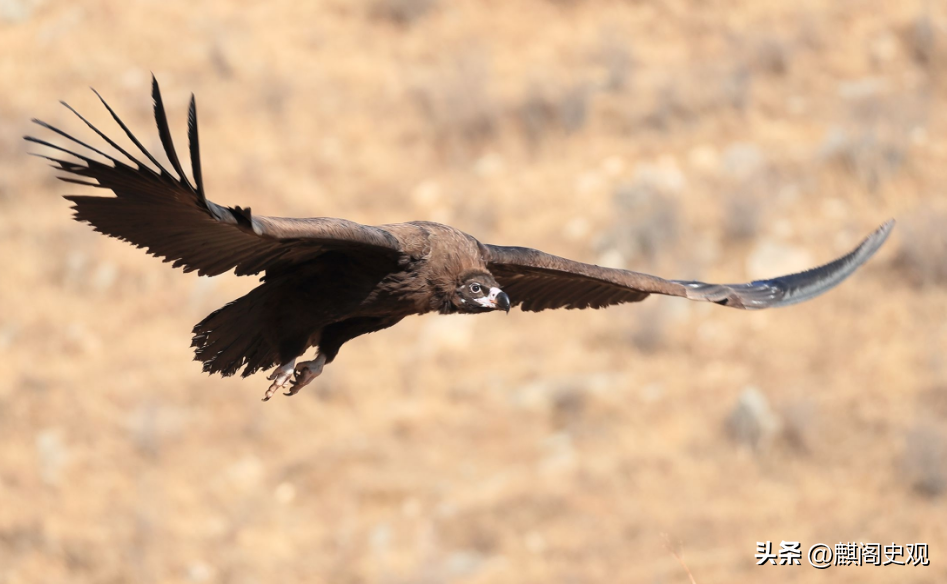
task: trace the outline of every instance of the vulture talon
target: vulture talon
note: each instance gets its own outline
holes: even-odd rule
[[[296,394],[304,387],[310,383],[321,374],[327,359],[326,356],[320,353],[314,360],[302,362],[295,366],[293,378],[290,384],[289,391],[284,393],[284,395],[291,396]]]
[[[295,364],[295,358],[293,360],[275,369],[267,378],[273,382],[266,391],[262,401],[266,402],[272,397],[275,392],[283,388],[294,374]]]

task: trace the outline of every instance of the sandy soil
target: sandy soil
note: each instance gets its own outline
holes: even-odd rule
[[[0,15],[0,583],[113,582],[538,583],[689,582],[663,534],[700,582],[942,582],[947,580],[947,239],[947,10],[940,2],[824,1],[415,0],[223,2],[2,0]],[[348,344],[317,384],[298,396],[260,403],[266,380],[206,377],[188,350],[190,327],[208,312],[252,288],[252,278],[188,276],[73,221],[60,195],[82,189],[59,182],[21,139],[34,115],[93,137],[56,102],[62,98],[118,136],[87,86],[95,86],[150,145],[159,145],[149,113],[150,70],[160,78],[177,139],[184,143],[187,96],[198,95],[206,189],[213,200],[271,215],[340,216],[370,224],[422,218],[450,223],[490,242],[537,246],[554,253],[681,278],[741,281],[816,264],[845,251],[889,216],[901,221],[888,245],[855,277],[816,302],[754,314],[662,298],[603,311],[418,318]],[[930,567],[756,567],[756,542],[930,544]]]

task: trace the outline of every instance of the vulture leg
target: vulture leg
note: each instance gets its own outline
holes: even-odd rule
[[[268,379],[274,381],[266,391],[263,401],[269,400],[277,390],[288,389],[283,395],[293,396],[322,373],[324,366],[335,358],[342,344],[358,336],[387,328],[399,322],[403,317],[354,317],[328,326],[320,332],[318,336],[310,335],[309,346],[318,345],[319,349],[315,359],[296,363],[298,356],[287,361],[272,372]],[[293,354],[300,350],[300,345],[293,344],[281,349],[280,354],[285,356]]]
[[[295,374],[288,392],[283,395],[291,396],[296,394],[301,389],[321,374],[327,359],[326,355],[320,352],[314,360],[302,362],[295,366],[294,372]]]
[[[267,377],[267,379],[273,381],[267,390],[262,401],[268,401],[276,391],[280,390],[289,382],[295,371],[295,357],[292,360],[275,369],[272,374]]]

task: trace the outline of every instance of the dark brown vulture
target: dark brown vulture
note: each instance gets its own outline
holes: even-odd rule
[[[183,269],[212,277],[232,270],[238,275],[262,274],[260,286],[211,314],[194,327],[192,345],[204,371],[230,376],[242,369],[243,377],[274,366],[264,401],[283,388],[291,396],[318,376],[347,340],[393,326],[409,315],[433,312],[477,314],[519,306],[527,312],[558,308],[597,308],[644,300],[650,293],[675,296],[743,309],[760,309],[788,305],[813,298],[840,283],[873,255],[889,235],[894,221],[886,222],[848,254],[822,266],[799,273],[750,283],[725,285],[663,279],[651,275],[581,263],[527,248],[489,245],[447,225],[422,221],[372,227],[337,218],[282,218],[253,215],[249,208],[219,206],[206,198],[202,181],[195,102],[192,95],[188,115],[188,132],[193,183],[187,177],[176,154],[157,82],[153,82],[154,111],[160,139],[173,172],[166,169],[149,153],[103,99],[102,103],[141,154],[136,158],[64,103],[80,120],[126,160],[121,160],[40,120],[34,122],[110,162],[105,162],[28,135],[28,140],[73,156],[76,161],[44,156],[70,175],[58,177],[67,182],[110,190],[115,196],[68,195],[78,220],[90,223],[95,230],[128,242]],[[315,359],[296,363],[309,347],[319,347]]]

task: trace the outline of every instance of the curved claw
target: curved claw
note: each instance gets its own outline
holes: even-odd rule
[[[326,361],[325,355],[319,354],[314,360],[300,363],[295,367],[292,381],[290,383],[290,389],[283,395],[290,396],[295,395],[304,387],[310,383],[321,374]]]
[[[295,359],[275,369],[266,379],[273,381],[266,391],[262,401],[266,402],[271,398],[276,391],[283,388],[294,374],[295,368]]]
[[[262,401],[268,401],[274,395],[277,390],[284,389],[288,383],[290,388],[282,395],[291,396],[297,394],[300,390],[321,374],[327,358],[322,354],[318,354],[314,360],[302,362],[296,365],[294,360],[284,364],[273,371],[267,378],[273,382],[266,391]]]

